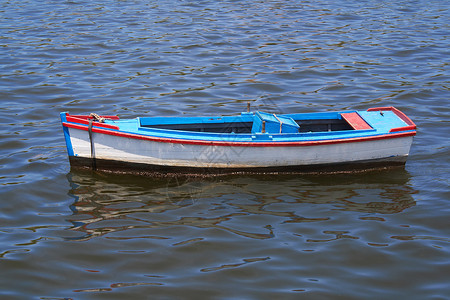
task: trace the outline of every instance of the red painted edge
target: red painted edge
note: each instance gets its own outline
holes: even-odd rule
[[[388,134],[373,136],[331,140],[324,140],[301,142],[236,142],[214,141],[192,140],[187,140],[155,137],[129,133],[126,133],[118,131],[113,131],[100,128],[92,128],[93,132],[127,138],[152,141],[157,142],[181,144],[201,145],[212,146],[229,146],[252,147],[272,147],[295,146],[310,146],[334,144],[345,143],[361,142],[378,140],[414,136],[417,132],[405,132]],[[89,127],[78,124],[63,122],[63,126],[80,130],[87,131]]]
[[[391,129],[389,132],[393,132],[409,130],[415,130],[417,127],[413,121],[401,111],[396,108],[392,106],[388,107],[381,107],[371,108],[366,111],[393,111],[399,118],[405,122],[409,126],[400,127]]]
[[[68,115],[66,116],[70,116],[82,119],[91,119],[93,118],[88,115]],[[118,120],[121,119],[117,116],[107,116],[101,115],[103,116],[99,116],[106,119],[114,120]]]
[[[67,115],[66,118],[67,121],[76,123],[88,125],[89,123],[89,119],[92,119],[88,116],[81,116],[71,115]],[[93,122],[93,126],[106,128],[119,130],[119,127],[114,125],[97,122]]]
[[[353,129],[358,130],[373,129],[357,112],[353,112],[351,113],[342,113],[341,115],[345,121],[351,125]]]
[[[414,130],[416,129],[416,126],[414,125],[410,125],[408,126],[393,128],[389,131],[390,133],[393,132],[405,131]]]

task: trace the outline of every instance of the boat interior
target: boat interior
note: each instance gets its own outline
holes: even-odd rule
[[[289,115],[279,115],[261,112],[257,112],[253,114],[243,114],[240,116],[231,116],[208,118],[197,118],[193,117],[177,118],[140,118],[140,127],[197,132],[204,132],[228,134],[234,133],[238,134],[263,133],[269,133],[273,134],[280,133],[290,133],[323,132],[352,130],[356,129],[349,122],[338,113],[301,114]]]

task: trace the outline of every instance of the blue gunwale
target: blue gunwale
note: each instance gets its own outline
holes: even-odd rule
[[[404,127],[408,124],[392,111],[383,111],[383,115],[377,111],[352,111],[285,114],[281,116],[299,120],[341,119],[341,113],[350,113],[357,112],[373,129],[332,131],[314,132],[284,133],[222,133],[190,131],[145,127],[140,125],[182,124],[242,122],[253,122],[254,113],[243,113],[237,116],[203,117],[148,117],[118,120],[106,120],[106,124],[116,125],[121,129],[101,128],[103,132],[111,131],[135,136],[150,137],[183,141],[190,141],[242,143],[274,143],[327,141],[363,138],[393,135],[389,132],[394,128],[399,128]],[[69,155],[73,151],[71,146],[69,132],[65,126],[63,126]],[[66,114],[61,112],[61,121],[65,123],[81,125],[75,122],[67,122]],[[405,130],[415,133],[415,129]],[[84,128],[85,126],[87,131],[87,125],[82,125]]]
[[[298,133],[244,133],[246,134],[238,133],[219,133],[197,132],[191,132],[179,130],[173,130],[154,128],[141,128],[137,131],[122,131],[128,133],[165,138],[197,140],[220,141],[241,142],[266,141],[270,140],[274,142],[308,141],[321,140],[363,137],[376,134],[366,134],[369,133],[376,133],[376,129],[368,130],[348,131],[316,132]],[[379,133],[383,135],[387,133]]]
[[[226,133],[196,132],[179,130],[144,127],[139,125],[176,124],[213,123],[242,122],[253,122],[254,113],[246,113],[236,116],[210,117],[179,117],[175,118],[171,117],[147,117],[120,121],[107,121],[111,124],[117,125],[121,128],[121,132],[155,137],[188,140],[222,141],[237,142],[268,142],[266,141],[279,142],[316,141],[346,139],[353,138],[383,135],[388,134],[390,129],[407,125],[392,112],[386,111],[382,117],[382,121],[378,120],[381,117],[370,115],[380,115],[377,113],[369,113],[352,110],[354,111],[328,112],[292,114],[279,115],[297,120],[341,119],[341,113],[357,112],[374,129],[314,132],[292,133]]]

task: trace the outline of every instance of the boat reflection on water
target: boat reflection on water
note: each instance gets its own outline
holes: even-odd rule
[[[89,172],[71,171],[67,176],[71,186],[68,194],[75,199],[70,208],[74,214],[68,219],[73,225],[70,230],[83,233],[69,239],[84,240],[106,235],[112,239],[142,238],[171,239],[179,227],[191,227],[207,229],[217,229],[243,237],[257,239],[268,239],[273,237],[275,227],[291,223],[316,223],[319,227],[330,220],[345,222],[348,217],[343,217],[343,211],[353,212],[352,219],[369,220],[384,221],[384,215],[399,213],[416,204],[413,196],[416,192],[409,184],[410,174],[403,168],[390,168],[390,169],[351,174],[237,176],[202,178],[153,178],[133,176],[107,175]]]

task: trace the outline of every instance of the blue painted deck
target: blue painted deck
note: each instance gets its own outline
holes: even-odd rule
[[[296,126],[289,119],[297,120],[342,119],[341,113],[351,113],[356,111],[344,111],[340,112],[329,112],[279,115],[277,117],[282,119],[282,123],[286,122],[289,128],[287,133],[279,133],[276,118],[264,113],[245,113],[235,116],[209,117],[144,117],[132,119],[116,120],[107,120],[105,123],[119,126],[121,132],[156,137],[189,140],[198,140],[230,142],[292,142],[332,140],[382,135],[388,134],[392,128],[403,127],[408,125],[392,111],[383,111],[383,115],[378,111],[357,111],[357,113],[374,129],[312,132],[293,132],[292,129]],[[140,126],[185,124],[212,123],[226,123],[230,122],[245,123],[261,120],[261,115],[269,122],[275,122],[275,129],[270,129],[265,133],[261,133],[261,126],[252,126],[252,133],[218,133],[174,130],[146,127]]]

